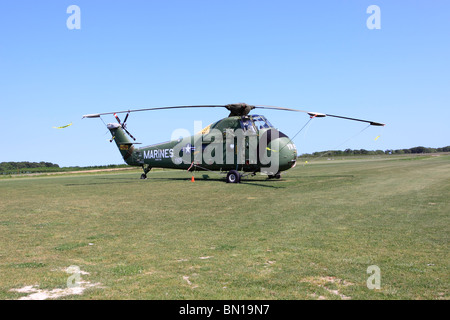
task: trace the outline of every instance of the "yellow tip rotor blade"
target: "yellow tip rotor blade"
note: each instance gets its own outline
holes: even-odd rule
[[[56,129],[61,129],[66,128],[72,125],[72,123],[69,124],[64,126],[56,127],[52,127]]]

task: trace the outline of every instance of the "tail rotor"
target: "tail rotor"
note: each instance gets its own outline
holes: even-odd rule
[[[121,122],[119,117],[118,117],[116,113],[114,113],[114,117],[115,117],[119,124],[126,133],[135,141],[136,141],[136,139],[126,128],[126,122],[129,116],[130,112],[129,111],[126,115],[125,119],[124,119],[123,123]]]

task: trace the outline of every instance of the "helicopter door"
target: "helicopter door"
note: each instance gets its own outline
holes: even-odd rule
[[[238,145],[237,144],[237,138],[234,129],[229,128],[224,130],[224,164],[235,165],[238,163],[237,158]]]
[[[142,158],[142,153],[138,151],[139,152],[136,152],[134,153],[135,157],[135,161],[140,164],[144,164],[144,162]]]
[[[244,132],[245,142],[244,140],[245,152],[245,158],[244,165],[253,165],[257,164],[257,156],[258,134],[258,130],[255,126],[253,122],[250,118],[245,118],[243,117],[241,121],[241,125]]]

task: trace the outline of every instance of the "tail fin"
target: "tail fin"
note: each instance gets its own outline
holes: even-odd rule
[[[112,135],[112,140],[114,140],[123,158],[127,164],[132,165],[132,159],[131,155],[133,154],[134,148],[133,143],[128,139],[123,130],[120,124],[116,123],[111,123],[107,125],[107,127],[110,131]]]

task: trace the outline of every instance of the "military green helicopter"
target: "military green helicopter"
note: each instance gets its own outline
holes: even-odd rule
[[[83,118],[99,118],[105,115],[114,115],[118,123],[108,123],[107,127],[112,135],[110,142],[115,141],[124,160],[128,165],[142,167],[144,172],[140,179],[145,179],[152,168],[162,168],[181,169],[190,171],[199,170],[226,172],[226,183],[239,183],[241,178],[249,175],[253,176],[260,172],[267,175],[269,179],[280,179],[280,173],[294,167],[297,159],[297,149],[291,139],[279,130],[275,129],[264,115],[250,114],[252,109],[269,109],[307,113],[311,118],[332,117],[368,123],[374,126],[384,126],[385,124],[376,122],[322,113],[273,106],[253,105],[240,103],[224,105],[172,106],[83,115]],[[132,112],[150,111],[182,108],[227,108],[230,112],[229,116],[211,124],[192,136],[174,139],[170,141],[138,148],[134,145],[140,144],[127,129],[126,123],[129,116]],[[122,113],[126,114],[123,123],[117,115]],[[126,136],[127,134],[133,141]]]

